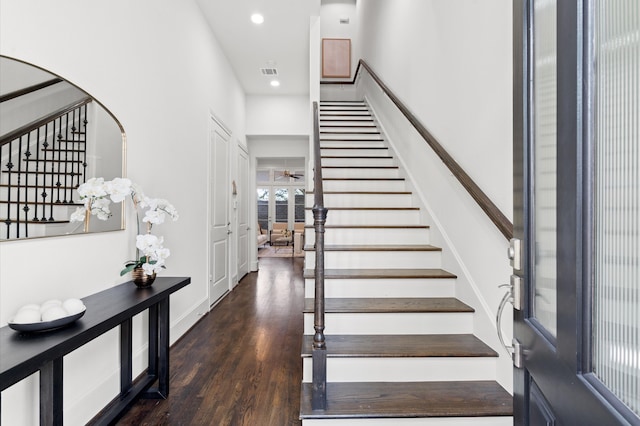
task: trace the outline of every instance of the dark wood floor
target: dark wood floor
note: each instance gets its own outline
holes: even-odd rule
[[[170,353],[170,397],[166,400],[139,400],[117,425],[223,425],[298,426],[301,380],[301,362],[300,351],[303,328],[302,314],[304,299],[302,269],[302,258],[266,258],[260,260],[260,271],[246,276],[232,292],[173,346]]]

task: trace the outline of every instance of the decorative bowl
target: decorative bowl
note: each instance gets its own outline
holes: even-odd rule
[[[54,320],[50,321],[42,321],[31,323],[15,323],[11,321],[8,322],[8,326],[16,331],[27,332],[42,332],[49,331],[67,326],[76,321],[84,315],[86,311],[86,306],[85,309],[78,313]]]

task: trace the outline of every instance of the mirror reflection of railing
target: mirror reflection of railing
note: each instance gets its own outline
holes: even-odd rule
[[[0,221],[5,225],[0,228],[0,240],[7,240],[70,234],[83,232],[83,228],[69,222],[69,216],[79,203],[76,187],[85,181],[86,174],[104,176],[109,178],[123,175],[124,136],[120,124],[91,97],[71,84],[41,69],[6,57],[0,56],[0,143]],[[123,229],[123,215],[120,209],[107,222],[92,224],[90,232]]]

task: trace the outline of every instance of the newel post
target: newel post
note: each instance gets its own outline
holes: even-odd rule
[[[324,278],[325,274],[324,267],[324,241],[325,225],[327,214],[327,208],[316,205],[312,209],[314,218],[315,238],[315,288],[314,311],[314,328],[315,332],[314,336],[312,352],[313,373],[312,394],[312,410],[325,410],[327,405],[326,390],[326,348],[324,331],[325,325],[325,313]]]

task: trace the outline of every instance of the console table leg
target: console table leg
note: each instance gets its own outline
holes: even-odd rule
[[[148,375],[157,376],[158,372],[158,308],[156,303],[155,305],[150,306],[148,312]]]
[[[40,425],[52,425],[57,426],[63,424],[63,358],[57,358],[44,364],[40,371]]]
[[[121,397],[127,394],[132,389],[132,321],[130,317],[120,324],[120,395]]]
[[[161,300],[158,304],[158,335],[159,333],[158,344],[159,369],[158,373],[159,381],[158,391],[163,398],[167,398],[169,393],[169,311],[169,299],[168,297]]]

